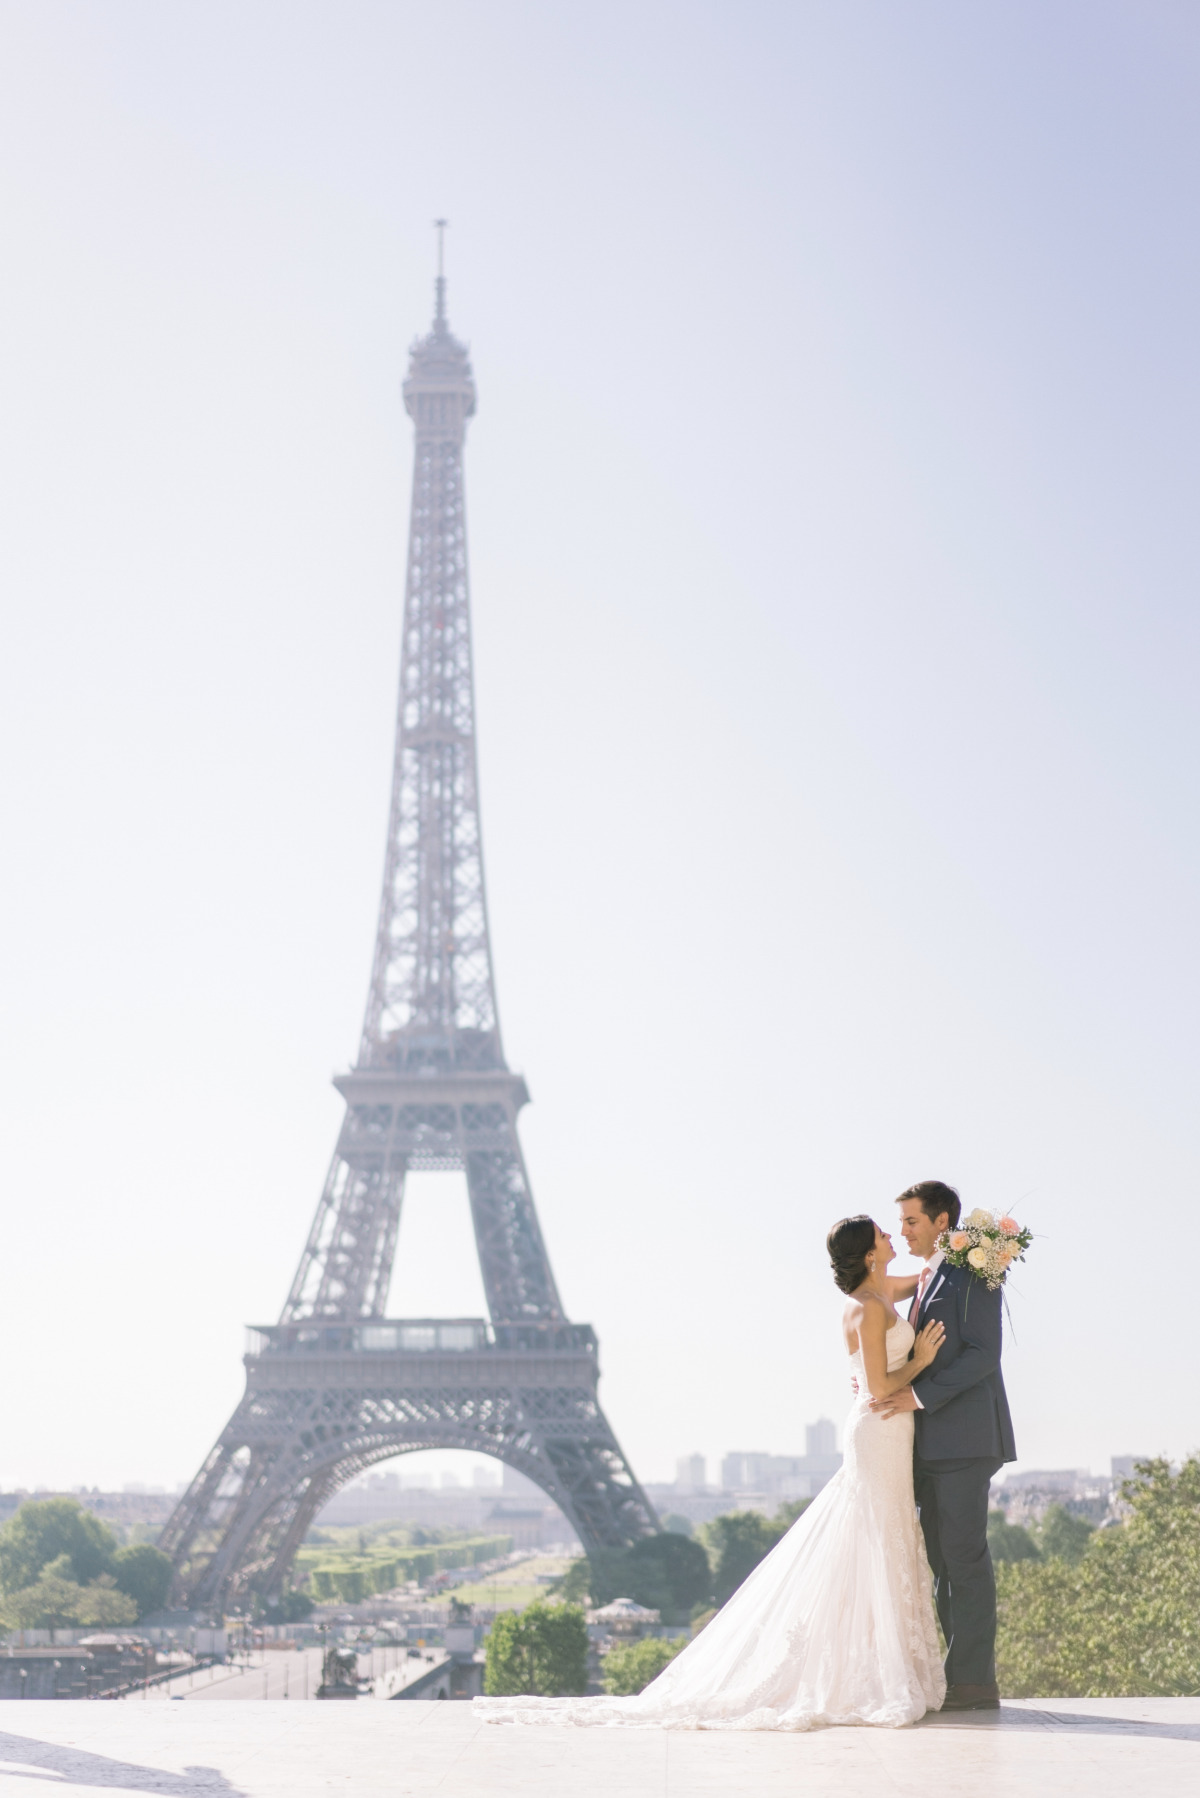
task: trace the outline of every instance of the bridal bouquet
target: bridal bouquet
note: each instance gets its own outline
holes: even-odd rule
[[[1013,1261],[1022,1259],[1033,1238],[1033,1233],[1008,1216],[977,1208],[953,1230],[943,1234],[938,1242],[949,1265],[969,1268],[978,1277],[985,1280],[989,1290],[995,1290],[1004,1283],[1008,1270]]]

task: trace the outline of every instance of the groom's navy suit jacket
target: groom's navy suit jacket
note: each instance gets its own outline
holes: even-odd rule
[[[916,1320],[918,1330],[933,1319],[942,1322],[946,1337],[932,1364],[911,1383],[921,1407],[915,1414],[915,1452],[922,1461],[933,1461],[980,1457],[1010,1462],[1016,1458],[1013,1428],[1001,1371],[1002,1331],[1000,1290],[989,1291],[985,1282],[965,1269],[942,1263],[935,1273]]]

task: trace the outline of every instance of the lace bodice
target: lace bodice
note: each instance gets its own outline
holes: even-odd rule
[[[893,1372],[900,1368],[908,1358],[915,1339],[915,1329],[906,1319],[900,1318],[886,1331],[885,1342],[888,1372]],[[850,1358],[853,1372],[858,1375],[865,1371],[861,1347]]]

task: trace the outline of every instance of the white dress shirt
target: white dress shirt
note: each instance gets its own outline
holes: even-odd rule
[[[943,1250],[938,1247],[925,1263],[925,1268],[929,1273],[930,1277],[925,1286],[925,1297],[932,1286],[937,1270],[945,1259]],[[916,1408],[924,1408],[914,1389],[913,1396]]]

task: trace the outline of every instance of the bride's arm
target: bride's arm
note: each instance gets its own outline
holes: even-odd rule
[[[918,1275],[902,1277],[888,1277],[889,1292],[893,1304],[904,1299],[910,1299],[915,1293],[918,1283]]]
[[[944,1327],[936,1320],[927,1325],[915,1340],[912,1358],[901,1367],[889,1373],[887,1367],[886,1340],[888,1320],[884,1306],[877,1301],[865,1300],[858,1326],[859,1341],[862,1348],[867,1383],[872,1399],[885,1398],[903,1389],[932,1362],[944,1338]]]

